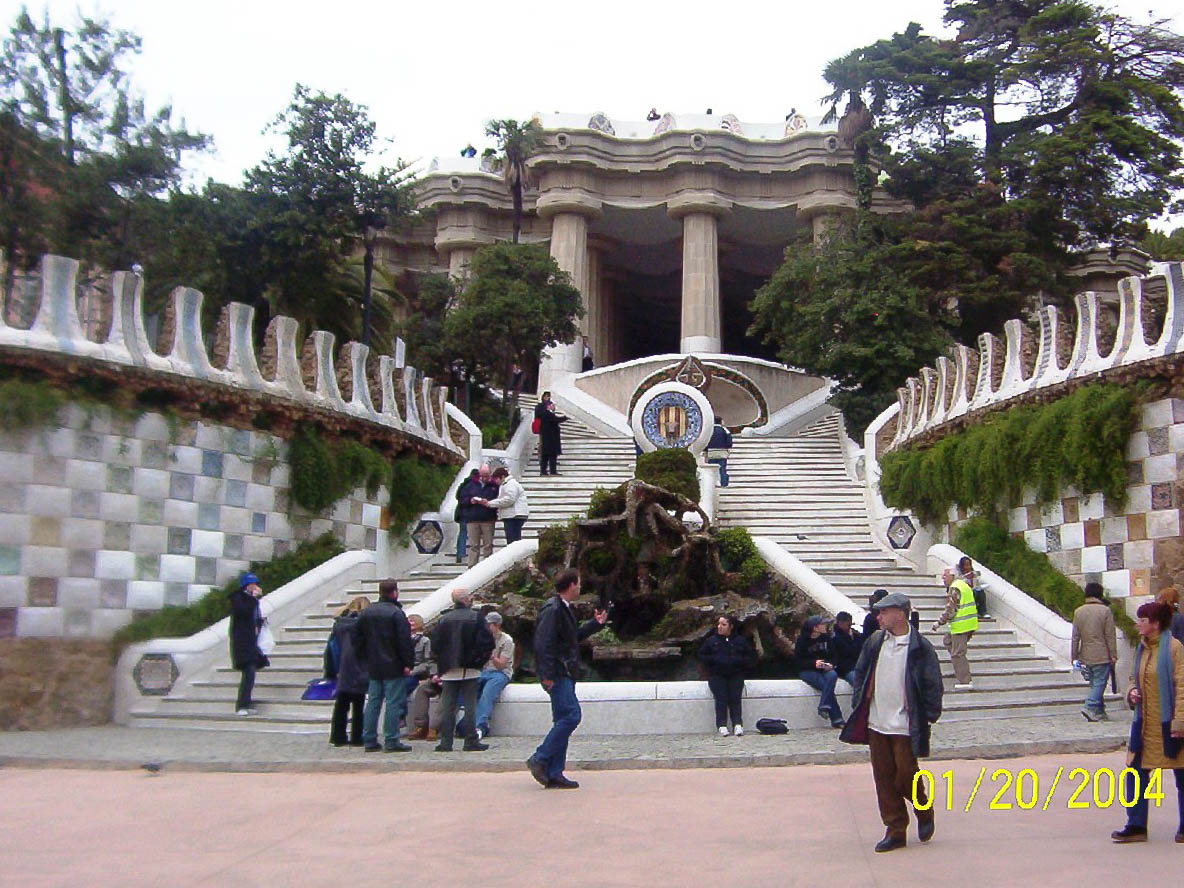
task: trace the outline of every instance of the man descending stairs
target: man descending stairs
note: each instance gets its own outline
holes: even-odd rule
[[[836,413],[789,438],[736,438],[728,465],[730,485],[720,491],[718,521],[723,526],[745,526],[752,535],[771,538],[846,595],[865,607],[872,591],[879,588],[906,593],[919,613],[921,626],[938,651],[947,685],[946,719],[992,718],[1078,712],[1086,690],[1066,669],[1058,669],[1049,658],[1036,655],[1034,645],[1021,640],[1014,628],[1002,621],[981,623],[968,648],[974,688],[953,694],[953,668],[940,636],[930,628],[945,607],[946,593],[932,578],[900,565],[873,540],[861,485],[850,479],[845,471],[838,418]]]

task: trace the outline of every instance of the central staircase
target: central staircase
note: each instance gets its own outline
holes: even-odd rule
[[[720,490],[718,521],[723,526],[745,526],[752,535],[771,538],[846,595],[864,607],[876,588],[907,593],[920,616],[921,629],[937,650],[946,684],[943,720],[1002,718],[1073,712],[1082,706],[1087,688],[1068,668],[1058,667],[1003,621],[982,621],[968,648],[974,689],[953,693],[953,670],[940,633],[929,630],[945,607],[945,591],[934,578],[897,563],[871,536],[862,486],[849,478],[845,470],[838,414],[832,414],[790,438],[737,438],[728,463],[729,486]]]

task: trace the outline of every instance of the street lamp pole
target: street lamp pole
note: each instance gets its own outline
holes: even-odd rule
[[[369,347],[371,338],[372,294],[372,282],[374,259],[374,247],[379,233],[385,226],[385,221],[380,217],[372,216],[366,225],[363,232],[364,248],[364,280],[363,325],[362,342]]]

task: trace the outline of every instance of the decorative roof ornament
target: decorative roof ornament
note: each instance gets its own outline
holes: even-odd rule
[[[665,112],[660,118],[654,130],[653,136],[657,136],[663,134],[675,128],[676,122],[674,115],[669,112]]]
[[[792,112],[787,116],[785,128],[785,135],[787,136],[796,134],[807,129],[808,125],[806,118],[798,112]]]
[[[615,135],[615,131],[607,115],[602,112],[597,112],[589,119],[588,126],[589,129],[611,135]]]
[[[711,376],[699,359],[693,356],[688,356],[679,367],[675,375],[675,381],[684,384],[704,392],[709,388]]]
[[[724,115],[721,120],[721,125],[722,129],[731,133],[738,135],[743,135],[743,129],[740,120],[733,114],[729,113]]]

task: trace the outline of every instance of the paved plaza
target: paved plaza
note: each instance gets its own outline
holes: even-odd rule
[[[1121,752],[942,762],[952,772],[957,809],[938,813],[935,840],[884,855],[871,851],[882,834],[867,763],[813,767],[571,770],[584,786],[579,791],[543,791],[525,773],[208,773],[164,770],[158,777],[142,771],[11,767],[0,770],[0,835],[0,884],[17,886],[286,886],[355,884],[513,886],[854,886],[948,884],[953,873],[975,873],[974,884],[1068,886],[1163,876],[1184,862],[1184,847],[1172,843],[1176,815],[1167,807],[1152,810],[1150,843],[1113,847],[1107,834],[1124,820],[1118,805],[1100,810],[1086,791],[1087,807],[1069,811],[1070,788],[1062,784],[1047,809],[989,811],[990,793],[982,792],[967,814],[962,807],[980,768],[1035,771],[1045,794],[1057,769],[1121,769]]]

